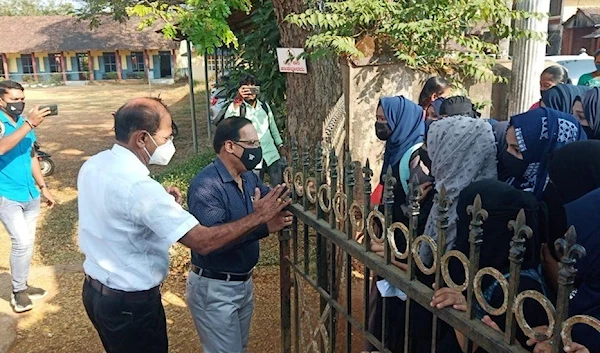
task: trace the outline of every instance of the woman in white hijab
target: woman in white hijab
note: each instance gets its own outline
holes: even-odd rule
[[[446,189],[446,195],[450,202],[448,213],[449,220],[445,246],[447,251],[453,247],[456,237],[457,204],[460,192],[473,182],[488,179],[497,179],[496,147],[491,125],[484,120],[463,116],[454,116],[433,122],[428,130],[427,145],[428,154],[432,162],[431,173],[435,180],[435,189],[438,194],[444,185]],[[426,223],[425,234],[431,236],[437,243],[438,237],[437,223],[439,215],[438,208],[439,204],[436,198]],[[433,261],[433,255],[429,246],[425,245],[419,250],[424,263],[431,265]]]

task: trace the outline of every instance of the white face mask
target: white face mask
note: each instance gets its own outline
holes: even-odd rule
[[[152,155],[151,155],[145,147],[144,148],[150,159],[149,164],[159,165],[163,165],[163,166],[168,164],[172,158],[176,150],[171,138],[167,140],[165,144],[159,146],[152,137],[149,133],[148,135],[152,140],[157,147]]]

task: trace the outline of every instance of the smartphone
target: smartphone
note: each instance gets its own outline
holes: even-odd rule
[[[58,115],[58,109],[57,104],[50,104],[48,105],[40,105],[39,110],[44,110],[45,108],[49,108],[50,110],[50,116]]]
[[[260,86],[250,86],[251,87],[248,87],[249,92],[250,90],[250,94],[257,95],[261,94],[260,93]]]

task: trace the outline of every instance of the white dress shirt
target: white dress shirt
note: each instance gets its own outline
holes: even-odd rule
[[[104,151],[90,158],[82,167],[78,175],[79,245],[85,256],[84,267],[85,273],[110,288],[129,292],[146,290],[161,284],[169,270],[169,247],[199,223],[193,216],[182,208],[160,183],[150,178],[148,168],[130,151],[116,143],[111,150]]]

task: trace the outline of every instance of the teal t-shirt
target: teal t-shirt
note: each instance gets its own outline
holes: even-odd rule
[[[579,78],[578,85],[584,86],[595,87],[600,87],[600,76],[596,77],[593,77],[592,73],[588,73],[583,75]]]
[[[36,140],[35,132],[30,131],[17,145],[5,154],[0,156],[0,196],[16,202],[27,202],[35,199],[39,197],[40,193],[35,184],[32,171],[32,152],[33,144]],[[21,116],[15,124],[12,119],[2,112],[0,112],[0,138],[3,138],[15,132],[21,126],[25,123]]]

